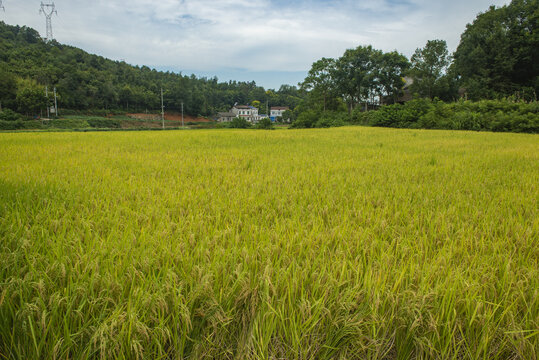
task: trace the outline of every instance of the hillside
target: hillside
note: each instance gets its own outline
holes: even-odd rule
[[[0,99],[2,106],[29,115],[38,112],[39,106],[30,106],[21,101],[16,101],[17,93],[30,89],[35,92],[34,101],[38,103],[44,99],[35,99],[44,93],[45,86],[57,88],[60,101],[59,107],[74,110],[91,110],[102,109],[134,112],[150,110],[157,110],[160,106],[160,89],[163,88],[165,105],[168,110],[180,110],[183,101],[185,113],[194,116],[200,115],[209,116],[214,114],[218,111],[227,110],[235,103],[249,103],[255,100],[261,101],[264,112],[266,103],[277,105],[294,107],[300,100],[298,90],[294,87],[285,85],[276,91],[268,91],[254,82],[219,82],[217,78],[201,78],[168,72],[163,72],[144,66],[140,67],[130,65],[122,61],[113,61],[55,41],[45,42],[36,30],[23,26],[11,26],[0,21]]]

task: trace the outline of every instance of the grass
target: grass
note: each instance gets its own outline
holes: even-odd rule
[[[534,135],[408,130],[349,127],[316,130],[203,130],[195,132],[29,133],[0,135],[0,358],[17,359],[103,358],[148,359],[537,359],[539,355],[539,138]]]

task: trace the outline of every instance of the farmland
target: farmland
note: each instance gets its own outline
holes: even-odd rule
[[[422,358],[455,359],[538,359],[539,351],[539,138],[535,135],[345,127],[328,129],[262,131],[250,130],[218,130],[143,132],[0,134],[0,358],[50,359],[54,358],[243,359],[399,359]]]

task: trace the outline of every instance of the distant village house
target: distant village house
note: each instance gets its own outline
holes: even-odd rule
[[[278,116],[282,118],[284,112],[290,109],[287,107],[271,107],[270,112],[270,118],[273,122],[277,120]]]
[[[243,105],[235,105],[231,110],[231,112],[235,114],[238,117],[243,118],[249,122],[254,123],[258,121],[258,110],[256,107]]]
[[[231,122],[236,116],[237,115],[232,112],[218,112],[217,115],[217,121],[222,122]]]
[[[247,121],[254,124],[264,118],[268,118],[268,115],[264,114],[259,114],[257,108],[253,106],[243,105],[234,105],[229,112],[221,112],[217,113],[217,121],[222,122],[230,122],[236,117],[243,118]],[[289,109],[287,107],[271,107],[271,113],[273,114],[275,108],[275,116],[269,118],[273,121],[275,121],[277,117],[282,116],[282,112]]]

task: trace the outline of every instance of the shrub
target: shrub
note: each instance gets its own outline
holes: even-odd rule
[[[462,111],[455,112],[453,116],[453,129],[458,130],[473,130],[477,131],[481,130],[481,116],[478,112],[470,111],[460,110]]]
[[[22,120],[12,121],[0,120],[0,130],[15,130],[22,129],[24,128],[24,124]]]
[[[3,121],[13,121],[22,120],[22,116],[19,114],[9,109],[6,108],[1,111],[0,112],[0,120]]]
[[[314,127],[318,119],[319,114],[312,110],[308,110],[300,114],[295,121],[291,124],[290,128],[310,128]]]
[[[394,105],[382,106],[379,110],[367,112],[354,111],[353,118],[353,123],[375,126],[411,128],[440,129],[469,130],[479,131],[484,130],[493,131],[539,133],[539,102],[526,103],[507,100],[486,100],[475,102],[461,100],[456,102],[447,104],[437,100],[431,101],[427,99],[415,99],[403,105]]]
[[[86,120],[66,119],[57,119],[46,122],[46,125],[51,128],[64,129],[79,129],[86,128],[90,127],[90,126]]]
[[[30,130],[39,129],[43,129],[44,127],[41,121],[39,120],[30,120],[26,121],[23,121],[23,128],[26,129]]]
[[[86,121],[90,127],[97,128],[121,128],[121,121],[119,120],[114,119],[98,118],[91,118],[86,120]]]
[[[269,130],[274,129],[274,126],[272,122],[269,118],[263,118],[256,124],[256,128],[259,129],[264,129]]]
[[[26,129],[30,130],[35,129],[41,129],[44,127],[43,126],[39,120],[35,120],[23,121],[19,119],[19,120],[14,121],[10,121],[0,120],[0,130],[21,130]]]
[[[348,123],[350,119],[346,113],[338,112],[324,112],[321,116],[317,122],[315,123],[315,127],[320,128],[337,127],[344,126],[347,121]]]
[[[251,123],[249,123],[245,118],[239,117],[235,117],[229,124],[229,128],[248,128],[252,127]]]

